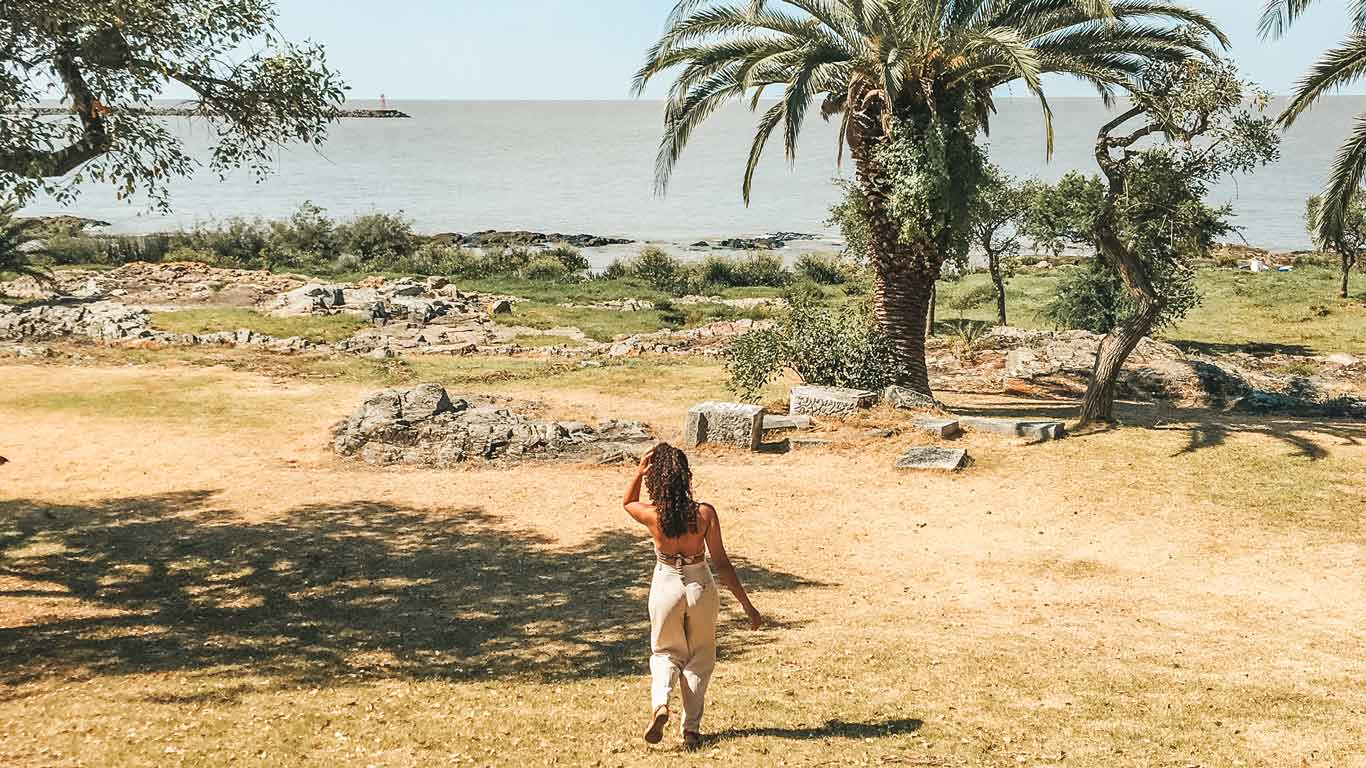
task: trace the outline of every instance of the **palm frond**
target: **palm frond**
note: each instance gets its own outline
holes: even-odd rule
[[[1353,34],[1338,47],[1326,51],[1297,84],[1292,99],[1278,119],[1285,128],[1290,126],[1327,92],[1355,82],[1366,74],[1366,35]]]
[[[1336,156],[1328,184],[1325,190],[1315,239],[1323,246],[1340,246],[1343,237],[1344,221],[1352,200],[1360,191],[1363,175],[1366,171],[1366,114],[1356,117],[1353,131]]]

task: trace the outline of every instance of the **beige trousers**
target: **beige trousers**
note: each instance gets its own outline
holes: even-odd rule
[[[676,680],[682,679],[683,731],[700,732],[706,690],[716,662],[716,644],[715,633],[720,601],[716,586],[707,563],[679,567],[656,564],[649,597],[649,612],[651,620],[651,689],[652,709],[667,704]]]

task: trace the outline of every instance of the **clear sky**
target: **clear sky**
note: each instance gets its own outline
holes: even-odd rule
[[[327,45],[330,59],[352,86],[351,99],[373,99],[383,92],[393,99],[627,99],[629,82],[647,47],[658,37],[672,0],[278,0],[283,30],[292,38],[308,37]],[[1346,2],[1320,1],[1282,41],[1262,42],[1255,31],[1262,0],[1195,0],[1190,4],[1211,14],[1233,40],[1232,55],[1252,78],[1274,92],[1284,93],[1322,50],[1340,40],[1345,30]],[[1084,85],[1064,80],[1048,84],[1051,97],[1090,95]],[[650,95],[661,96],[664,88],[655,88]]]

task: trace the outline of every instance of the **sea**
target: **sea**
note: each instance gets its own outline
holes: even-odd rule
[[[796,158],[785,158],[779,133],[771,140],[747,206],[741,196],[741,181],[756,118],[743,103],[727,105],[696,131],[663,195],[655,190],[655,158],[662,127],[663,103],[658,101],[389,101],[387,106],[409,113],[412,119],[348,119],[335,123],[324,146],[282,148],[270,176],[261,182],[243,170],[221,178],[206,167],[170,185],[173,210],[168,215],[151,209],[144,197],[118,201],[111,189],[90,184],[70,207],[39,199],[24,210],[31,215],[67,213],[108,221],[112,232],[140,234],[237,218],[284,218],[308,200],[340,218],[373,211],[402,212],[422,234],[508,229],[591,234],[676,244],[784,232],[812,233],[831,243],[827,212],[840,195],[835,180],[853,171],[847,157],[840,163],[836,145],[837,125],[812,117],[804,124]],[[1366,97],[1328,97],[1284,136],[1280,160],[1252,174],[1224,180],[1212,194],[1215,201],[1232,203],[1241,238],[1250,244],[1278,250],[1310,247],[1304,224],[1305,199],[1322,188],[1335,152],[1357,113],[1366,111]],[[1111,114],[1098,99],[1054,99],[1055,152],[1048,158],[1038,102],[1027,98],[1002,98],[985,142],[991,159],[1013,175],[1054,180],[1069,170],[1097,173],[1092,151],[1097,129]],[[194,156],[206,160],[214,126],[199,119],[163,118]],[[348,106],[373,109],[379,103],[360,100]]]

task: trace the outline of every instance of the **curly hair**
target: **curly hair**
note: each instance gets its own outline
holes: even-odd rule
[[[685,533],[698,533],[698,505],[692,497],[691,481],[692,477],[687,457],[684,452],[666,443],[661,443],[654,449],[645,477],[645,484],[652,503],[656,509],[662,533],[667,538],[677,538]]]

